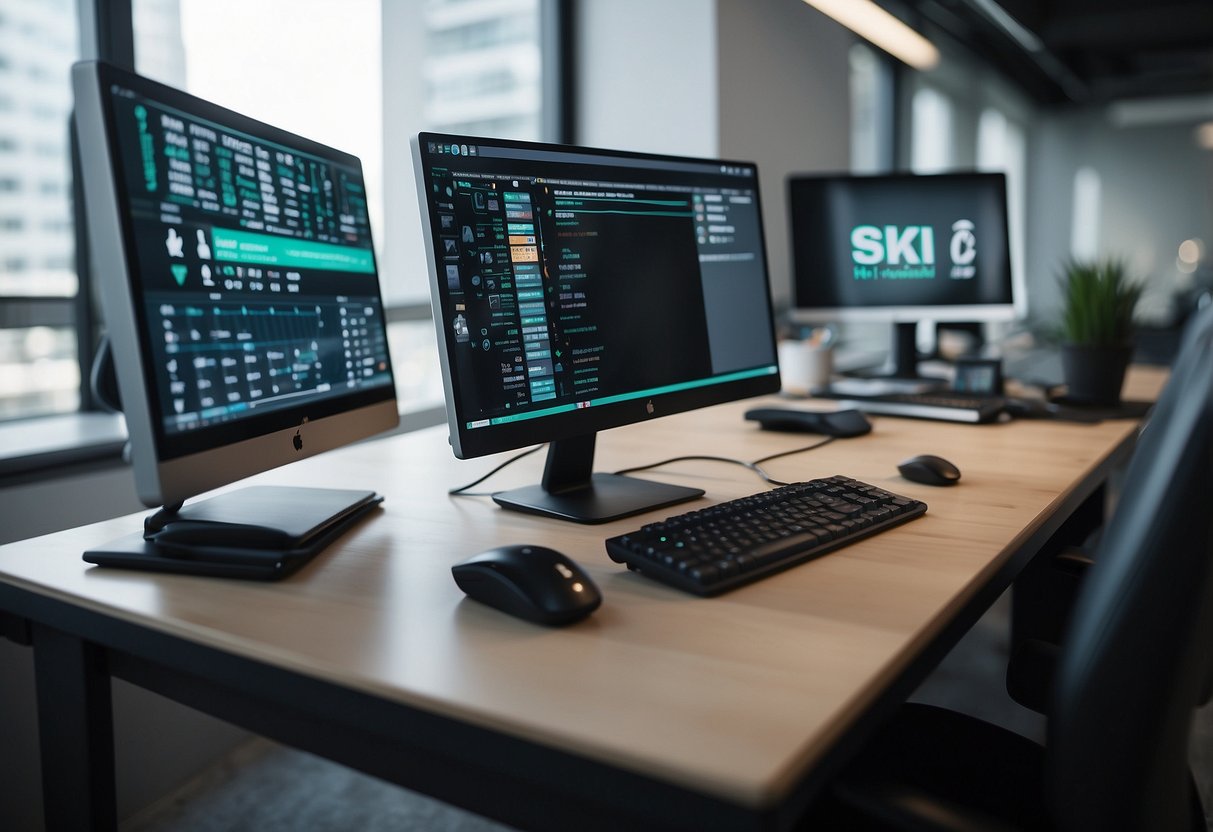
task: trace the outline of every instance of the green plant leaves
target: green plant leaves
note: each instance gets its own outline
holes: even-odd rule
[[[1072,344],[1119,345],[1130,342],[1134,331],[1133,314],[1143,290],[1141,283],[1128,279],[1126,264],[1117,258],[1099,261],[1069,261],[1065,266],[1060,281],[1063,305],[1061,327],[1065,340]]]

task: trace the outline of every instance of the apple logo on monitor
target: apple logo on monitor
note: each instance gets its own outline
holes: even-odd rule
[[[300,431],[298,429],[292,440],[293,445],[296,451],[301,451],[303,448],[303,442]]]

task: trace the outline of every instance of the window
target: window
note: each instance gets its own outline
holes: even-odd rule
[[[1021,94],[990,70],[964,54],[945,52],[942,64],[928,72],[906,74],[899,110],[907,116],[906,130],[899,138],[912,172],[925,173],[970,169],[1005,173],[1007,183],[1008,229],[1012,268],[1019,314],[1027,315],[1026,243],[1027,126],[1030,122],[1031,108]]]
[[[893,91],[893,70],[890,60],[862,43],[857,43],[849,49],[849,86],[851,105],[851,171],[856,174],[879,173],[891,170],[893,166],[893,116],[895,105]]]
[[[81,406],[80,384],[88,371],[78,356],[92,346],[89,324],[76,321],[80,284],[75,273],[68,116],[72,104],[68,68],[77,57],[80,9],[104,19],[116,34],[102,49],[122,53],[124,40],[133,42],[136,71],[360,157],[364,165],[403,405],[415,409],[442,401],[408,138],[422,128],[553,141],[543,125],[558,123],[547,114],[545,53],[552,54],[554,0],[163,0],[132,0],[130,21],[103,0],[23,0],[5,4],[0,19],[0,312],[0,420],[76,410]]]
[[[71,99],[67,70],[77,55],[76,3],[69,0],[5,3],[5,13],[0,19],[0,111],[0,258],[0,419],[74,410],[79,407],[81,374],[77,358],[77,331],[73,324],[73,305],[78,285],[72,261],[74,247],[67,134]]]
[[[1070,256],[1077,260],[1090,260],[1097,257],[1100,249],[1100,227],[1101,179],[1099,174],[1093,167],[1081,166],[1075,173],[1073,183]]]
[[[1007,180],[1008,228],[1012,264],[1017,293],[1022,298],[1025,294],[1025,272],[1026,180],[1027,174],[1026,141],[1023,127],[1010,119],[999,109],[990,106],[982,111],[977,124],[977,166],[980,171],[1004,171]]]
[[[0,368],[0,419],[38,413],[75,410],[79,402],[78,386],[80,381],[74,330],[69,327],[34,326],[34,327],[0,329],[0,356],[6,356]]]
[[[911,169],[914,173],[926,174],[944,171],[954,165],[952,142],[952,104],[947,96],[935,89],[924,86],[915,92],[912,100]]]
[[[347,0],[337,3],[320,0],[136,0],[133,4],[137,72],[273,125],[354,154],[361,159],[368,187],[373,234],[379,247],[383,246],[382,128],[379,0]]]

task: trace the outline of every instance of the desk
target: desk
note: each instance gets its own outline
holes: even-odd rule
[[[711,600],[692,597],[628,572],[608,559],[601,541],[669,511],[590,528],[499,510],[487,498],[451,499],[444,492],[487,471],[498,460],[454,461],[441,428],[369,442],[260,476],[254,481],[378,489],[388,497],[382,509],[301,571],[280,583],[264,584],[107,570],[83,564],[79,552],[137,528],[136,515],[0,547],[0,625],[34,647],[43,737],[45,797],[51,827],[113,826],[113,780],[108,675],[119,677],[260,733],[519,826],[533,828],[784,829],[881,717],[914,688],[1076,506],[1097,489],[1130,449],[1137,425],[1119,420],[1092,426],[1047,422],[970,426],[876,417],[874,433],[769,463],[771,474],[786,480],[844,473],[928,502],[927,516],[825,557]],[[448,571],[454,562],[504,541],[551,545],[583,563],[604,592],[604,606],[590,618],[563,631],[539,628],[463,599]],[[741,420],[747,401],[609,431],[599,437],[597,467],[607,471],[686,453],[714,453],[752,459],[812,442],[811,436],[762,432]],[[668,466],[645,475],[704,487],[711,502],[760,491],[762,483],[741,467],[696,461]],[[964,471],[960,487],[939,490],[903,481],[895,463],[924,451],[945,455]],[[494,488],[537,482],[542,462],[537,454],[498,475]],[[1127,394],[1139,399],[1157,394],[1164,373],[1135,370]]]

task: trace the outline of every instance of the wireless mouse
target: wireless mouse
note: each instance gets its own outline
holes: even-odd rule
[[[755,408],[746,412],[745,419],[753,421],[757,421],[763,429],[769,430],[807,432],[842,438],[862,435],[871,432],[871,423],[863,413],[854,409],[831,411],[815,411],[792,408]]]
[[[913,482],[937,486],[947,486],[956,484],[959,480],[961,475],[960,471],[954,464],[938,456],[925,454],[908,458],[899,464],[898,468],[903,477]]]
[[[559,625],[571,623],[590,615],[601,603],[601,593],[585,571],[570,558],[550,548],[526,545],[506,545],[483,552],[453,566],[452,573],[457,584],[470,598],[519,618],[546,625]]]

